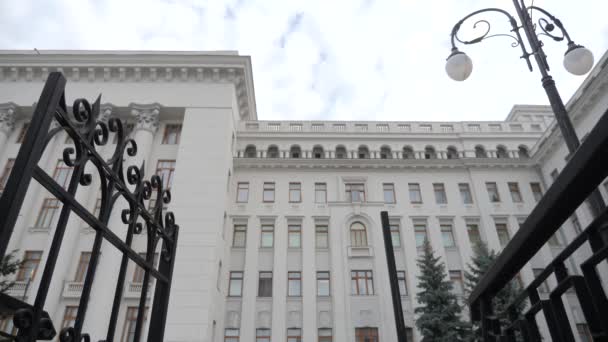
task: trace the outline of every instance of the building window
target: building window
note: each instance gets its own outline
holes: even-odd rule
[[[295,183],[289,183],[289,202],[292,203],[297,203],[301,202],[301,183],[297,183],[293,182]]]
[[[417,204],[423,203],[422,202],[421,191],[419,183],[410,183],[408,184],[409,192],[410,203]]]
[[[497,223],[495,224],[496,230],[500,244],[503,248],[507,245],[510,239],[510,235],[509,234],[506,223]]]
[[[62,321],[61,328],[72,327],[74,326],[78,310],[78,306],[66,306],[66,308],[64,312],[64,316]]]
[[[451,146],[447,148],[447,159],[458,159],[459,157],[458,151],[457,151],[456,147]]]
[[[172,184],[172,179],[175,171],[175,167],[176,161],[174,160],[158,160],[157,165],[156,174],[161,178],[164,189],[169,190]]]
[[[245,151],[244,153],[246,158],[256,158],[257,156],[257,151],[255,146],[253,145],[248,145],[247,147],[246,145]]]
[[[291,248],[301,248],[301,225],[288,225],[288,247]]]
[[[352,223],[350,228],[351,246],[356,247],[365,247],[368,245],[367,240],[366,227],[360,222],[356,222]]]
[[[315,146],[313,149],[312,154],[313,154],[313,158],[318,159],[322,159],[324,158],[324,154],[323,147],[319,146]]]
[[[162,144],[179,144],[180,142],[182,126],[181,124],[166,124],[165,129],[163,137]]]
[[[356,342],[379,342],[378,332],[378,328],[373,328],[367,327],[365,328],[356,328]]]
[[[536,182],[534,183],[530,183],[531,191],[532,189],[533,196],[536,202],[539,202],[543,195],[542,190],[540,183]]]
[[[270,329],[264,328],[259,328],[257,329],[256,330],[256,342],[271,342],[271,333]]]
[[[273,279],[272,272],[265,271],[263,272],[259,272],[258,295],[258,297],[272,297],[272,285]]]
[[[393,221],[390,225],[391,239],[393,247],[397,248],[401,246],[400,235],[400,227],[398,223]]]
[[[494,203],[496,203],[500,202],[500,198],[497,186],[498,185],[494,182],[486,182],[486,186],[490,201]]]
[[[301,276],[301,272],[288,272],[288,296],[291,297],[300,297],[301,295],[301,283],[302,279]]]
[[[0,176],[0,194],[4,189],[6,185],[9,176],[11,172],[14,165],[15,160],[14,158],[10,158],[5,165],[4,169],[1,175]]]
[[[537,290],[541,293],[549,293],[549,287],[545,279],[537,288]],[[538,278],[540,275],[544,270],[541,268],[533,268],[533,273],[535,278]]]
[[[278,148],[276,145],[272,145],[268,147],[267,154],[266,158],[278,158],[280,157]]]
[[[368,159],[370,158],[370,154],[368,148],[365,146],[360,146],[358,149],[358,158],[361,159]]]
[[[274,202],[275,198],[275,183],[273,182],[265,182],[263,185],[263,202],[270,203]]]
[[[13,319],[13,315],[9,315],[5,314],[0,316],[0,331],[14,336],[15,335],[17,334],[17,329],[14,325]]]
[[[287,342],[301,342],[301,338],[302,334],[301,333],[301,329],[297,328],[290,328],[288,329],[287,330]]]
[[[499,145],[498,147],[497,145],[496,156],[498,158],[509,158],[509,156],[506,147]]]
[[[436,201],[437,204],[447,204],[447,198],[444,185],[443,183],[433,183],[433,187]]]
[[[295,145],[290,147],[290,158],[301,158],[301,149],[299,146]]]
[[[405,159],[415,159],[415,155],[412,147],[408,146],[405,146],[403,149],[402,154],[402,158]]]
[[[121,341],[124,342],[135,342],[135,333],[138,313],[139,307],[128,307],[127,309],[124,328],[123,329],[123,333]],[[144,316],[143,321],[146,321],[147,317],[147,306],[144,310]]]
[[[576,325],[580,341],[583,342],[592,342],[593,340],[592,336],[587,324],[583,323],[577,323]]]
[[[145,269],[136,264],[135,265],[135,269],[133,277],[133,283],[143,283],[145,274]],[[158,262],[158,253],[154,253],[152,264],[153,267],[157,267],[156,266]],[[147,253],[145,252],[143,252],[138,254],[142,258],[147,261]],[[151,278],[150,281],[154,281],[154,278]]]
[[[351,202],[364,202],[365,200],[365,195],[364,184],[360,183],[348,183],[350,184],[345,184],[346,194],[347,199]]]
[[[347,154],[346,150],[344,146],[337,146],[336,149],[335,154],[335,158],[338,159],[343,159],[347,158]]]
[[[17,274],[16,281],[27,282],[33,280],[37,272],[37,269],[41,260],[42,255],[42,251],[26,251],[22,262],[20,266]]]
[[[462,271],[460,270],[450,270],[449,272],[450,280],[452,284],[452,289],[456,295],[463,295],[464,293],[464,285]]]
[[[243,272],[241,271],[232,271],[229,275],[229,287],[228,296],[233,297],[241,297],[242,293],[243,277]]]
[[[58,160],[56,167],[54,171],[53,178],[58,184],[64,188],[68,186],[72,171],[72,167],[70,167],[63,162],[63,160]]]
[[[518,148],[519,159],[520,158],[528,159],[530,157],[529,152],[527,147],[523,145],[520,145]]]
[[[318,330],[318,342],[333,342],[333,338],[332,329],[330,328],[321,328],[319,329]]]
[[[326,203],[327,201],[327,187],[326,183],[315,183],[315,203]]]
[[[477,223],[467,223],[466,225],[470,243],[474,246],[481,243],[482,241],[480,234],[479,227]]]
[[[246,225],[236,225],[234,226],[233,237],[233,242],[232,246],[235,247],[245,247],[246,245],[246,233],[247,229]]]
[[[395,191],[394,184],[390,183],[384,183],[383,186],[384,202],[387,203],[391,204],[396,203],[395,195]]]
[[[55,215],[59,210],[60,206],[60,201],[55,198],[45,198],[38,216],[35,227],[43,229],[50,229],[53,219]]]
[[[323,297],[330,296],[330,275],[328,271],[321,271],[317,272],[317,296],[321,296]]]
[[[478,158],[487,158],[487,153],[484,147],[480,145],[476,145],[478,146],[475,146],[475,157]]]
[[[440,227],[442,236],[443,244],[445,248],[453,248],[456,246],[453,232],[452,225],[450,224],[441,224]]]
[[[579,235],[582,233],[582,227],[579,220],[577,215],[575,214],[577,213],[573,213],[570,219],[575,232]]]
[[[424,154],[425,159],[437,159],[437,155],[434,147],[430,146],[426,146],[428,147],[425,147]]]
[[[244,203],[248,202],[249,187],[249,183],[247,182],[239,182],[237,185],[237,203]]]
[[[425,240],[427,240],[427,233],[426,224],[416,223],[418,224],[414,224],[415,235],[416,245],[417,248],[420,249],[423,247]]]
[[[326,225],[316,225],[315,230],[316,230],[315,234],[316,248],[319,249],[325,249],[329,247],[328,232],[328,226]]]
[[[406,279],[405,276],[406,276],[406,272],[404,271],[397,271],[397,276],[400,294],[402,296],[406,296],[408,295]]]
[[[236,328],[226,328],[225,331],[224,342],[239,342],[240,331]]]
[[[351,271],[351,293],[354,295],[374,295],[373,275],[371,270],[363,270],[361,271]]]
[[[81,252],[80,258],[78,264],[74,278],[74,282],[80,283],[84,282],[87,272],[91,256],[91,252]]]
[[[380,150],[380,158],[383,159],[392,159],[392,153],[390,147],[386,146],[382,146]]]
[[[261,228],[261,247],[266,248],[272,248],[274,243],[274,226],[272,225],[262,225]]]
[[[469,184],[467,183],[460,183],[458,184],[461,197],[463,204],[473,204],[473,200]]]
[[[519,203],[523,202],[523,201],[519,187],[518,183],[516,182],[509,182],[508,185],[512,200],[515,203]]]

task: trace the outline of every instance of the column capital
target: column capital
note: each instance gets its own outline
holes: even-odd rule
[[[158,130],[159,126],[160,105],[158,103],[148,104],[135,104],[133,103],[128,106],[131,108],[131,115],[135,117],[136,122],[134,127],[133,132],[140,130],[146,130],[154,134]]]
[[[11,102],[7,103],[0,103],[0,131],[6,134],[10,134],[14,130],[15,126],[15,121],[16,113],[18,109],[17,105]]]
[[[97,119],[98,122],[102,122],[107,124],[113,112],[114,107],[111,103],[106,103],[101,105],[100,111],[99,115]]]

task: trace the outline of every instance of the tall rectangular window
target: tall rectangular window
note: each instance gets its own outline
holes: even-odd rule
[[[138,313],[138,307],[128,307],[127,309],[124,327],[123,328],[123,332],[121,342],[135,342],[135,332]],[[144,310],[144,316],[143,321],[145,322],[147,319],[147,306]]]
[[[447,198],[444,185],[443,183],[433,183],[433,187],[436,201],[437,204],[447,204]]]
[[[549,287],[545,279],[537,288],[539,293],[549,293]],[[533,268],[533,273],[535,278],[539,277],[543,270],[542,268]]]
[[[364,184],[360,183],[352,183],[348,184],[345,184],[346,194],[347,200],[351,202],[364,202],[365,200],[365,195]]]
[[[406,279],[406,272],[404,271],[397,271],[397,276],[400,294],[402,296],[406,296],[408,295]]]
[[[500,202],[500,198],[497,186],[497,183],[493,182],[486,182],[486,186],[489,197],[490,202],[496,203]]]
[[[290,183],[289,184],[289,202],[292,203],[299,203],[302,201],[301,192],[301,183],[297,182],[292,182]]]
[[[424,243],[427,238],[427,233],[426,224],[419,223],[415,223],[414,225],[415,235],[416,246],[419,250],[423,247]]]
[[[467,183],[460,183],[458,184],[461,197],[463,204],[473,204],[473,200],[469,184]]]
[[[329,247],[328,232],[328,226],[326,225],[316,225],[315,228],[315,234],[316,248],[319,249],[325,249]]]
[[[241,271],[232,271],[229,275],[229,287],[228,296],[233,297],[241,297],[242,295],[243,276],[243,272]]]
[[[315,183],[315,203],[326,203],[327,201],[327,187],[326,183]]]
[[[179,144],[180,142],[182,126],[181,124],[167,124],[165,127],[162,143],[163,144]]]
[[[290,328],[288,329],[287,330],[287,342],[301,342],[302,340],[301,341],[302,336],[301,329],[297,328]]]
[[[464,285],[462,271],[460,270],[450,270],[449,272],[450,280],[452,284],[452,288],[455,294],[459,295],[463,295],[464,293]]]
[[[301,272],[288,272],[288,296],[291,297],[300,297],[301,295],[301,284],[302,280],[301,276]]]
[[[233,237],[233,242],[232,246],[235,247],[245,247],[246,245],[246,239],[247,227],[244,225],[236,225],[234,226]]]
[[[74,282],[76,282],[80,283],[84,282],[87,272],[91,256],[91,252],[81,252],[81,253],[74,278]]]
[[[540,183],[536,182],[532,183],[530,183],[531,191],[532,189],[533,196],[536,202],[539,202],[543,195],[542,190]]]
[[[323,297],[330,296],[330,275],[328,271],[321,271],[317,272],[317,296],[321,296]]]
[[[330,328],[321,328],[319,329],[318,330],[318,342],[333,342],[333,338],[332,329]]]
[[[256,338],[255,342],[271,342],[271,333],[270,329],[264,328],[260,328],[256,329]]]
[[[505,223],[496,223],[495,225],[500,244],[503,248],[507,245],[510,239],[510,236],[507,228],[507,224]]]
[[[390,183],[384,183],[383,186],[384,202],[387,203],[391,204],[396,203],[395,193],[395,189],[394,184]]]
[[[249,187],[249,183],[247,182],[239,182],[237,185],[237,203],[244,203],[248,202]]]
[[[175,170],[176,160],[158,160],[157,165],[156,174],[161,178],[164,189],[171,189],[172,181]]]
[[[351,271],[351,293],[354,295],[373,295],[374,293],[373,278],[373,274],[371,270],[359,270],[357,271]]]
[[[62,329],[68,327],[73,327],[75,323],[76,315],[77,317],[78,306],[66,306],[66,308],[64,312],[64,315],[61,326]]]
[[[0,195],[4,189],[6,185],[6,183],[14,165],[15,160],[14,158],[10,158],[5,165],[5,166],[0,177]]]
[[[480,235],[479,226],[477,223],[467,223],[466,225],[470,243],[474,246],[480,243],[481,243],[482,240]]]
[[[273,247],[274,243],[274,226],[272,225],[262,225],[261,228],[261,247],[265,248],[269,248]]]
[[[366,327],[364,328],[357,328],[355,329],[356,335],[356,342],[379,342],[378,332],[378,328]]]
[[[522,196],[517,182],[509,182],[508,185],[512,200],[515,203],[519,203],[523,202]]]
[[[441,224],[440,227],[442,236],[443,244],[445,248],[453,248],[456,246],[452,226],[451,224]]]
[[[288,225],[288,247],[291,248],[301,248],[301,225],[295,225],[291,224],[293,225]]]
[[[225,331],[224,338],[224,342],[239,342],[240,334],[240,330],[237,328],[226,328]]]
[[[397,247],[395,248],[401,247],[400,230],[400,225],[396,222],[391,222],[390,225],[391,239],[393,247]]]
[[[410,183],[408,184],[409,192],[410,203],[417,204],[423,203],[422,202],[421,191],[419,183]]]
[[[47,198],[43,200],[43,204],[40,210],[35,226],[37,228],[46,229],[50,229],[54,217],[59,210],[60,206],[60,201],[55,198]]]
[[[258,297],[272,297],[272,285],[273,279],[272,272],[266,271],[262,271],[264,272],[259,272],[258,295]]]
[[[264,182],[263,187],[263,202],[270,203],[274,202],[275,200],[275,183],[273,182]]]
[[[58,160],[56,167],[53,174],[53,179],[61,186],[65,188],[67,188],[68,185],[70,180],[72,171],[72,167],[69,166],[64,163],[63,160]]]
[[[25,253],[17,274],[16,280],[26,282],[30,280],[33,280],[37,272],[37,269],[41,260],[42,255],[42,251],[26,251]]]

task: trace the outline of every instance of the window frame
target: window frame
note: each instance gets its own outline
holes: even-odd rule
[[[271,329],[267,328],[256,328],[256,331],[255,342],[271,342]]]
[[[61,208],[61,202],[56,198],[53,197],[49,198],[44,198],[42,205],[35,223],[35,228],[42,229],[50,229],[54,221],[54,217]]]
[[[260,298],[271,298],[273,295],[273,271],[259,271],[258,276],[258,292],[257,296]],[[262,283],[264,278],[264,284]],[[267,282],[269,282],[269,287],[267,283]]]
[[[359,328],[355,328],[355,336],[356,342],[379,342],[378,328],[376,327],[357,327]]]
[[[360,296],[374,296],[375,292],[373,280],[373,270],[351,270],[351,295]],[[361,280],[363,280],[364,288],[365,289],[361,289],[359,285]]]
[[[408,183],[408,188],[410,203],[413,204],[422,204],[423,202],[420,183]]]
[[[301,342],[302,340],[302,329],[300,328],[287,328],[287,342]]]
[[[263,191],[262,198],[264,203],[274,203],[275,201],[275,196],[276,186],[275,182],[264,182],[263,185]],[[267,199],[267,194],[269,197],[269,199]]]
[[[317,297],[330,297],[331,295],[331,286],[330,271],[317,271],[316,274],[316,293]],[[319,285],[322,283],[327,283],[326,287],[327,291],[326,294],[321,293],[320,289],[323,288]]]
[[[288,197],[289,203],[301,203],[302,201],[302,187],[301,182],[290,182],[289,185],[289,193]]]
[[[457,295],[460,296],[464,295],[465,287],[464,278],[462,270],[449,270],[449,278],[452,285],[453,292]],[[459,284],[458,288],[454,285]]]
[[[416,247],[418,250],[422,250],[424,246],[424,241],[429,239],[428,234],[428,228],[426,223],[418,222],[413,224],[414,228],[415,237]],[[418,235],[419,237],[420,233],[424,233],[424,240],[420,241],[418,239]]]
[[[260,241],[260,248],[273,248],[274,246],[274,234],[275,226],[272,224],[262,224],[260,230],[261,228]],[[265,240],[264,237],[266,236],[270,236],[271,240],[271,244],[267,246],[264,242]]]
[[[229,273],[228,292],[227,296],[230,297],[237,298],[242,297],[243,290],[244,276],[244,272],[242,271],[230,271]],[[235,294],[233,294],[233,287],[235,290]],[[237,287],[234,286],[238,286],[238,291],[236,291]],[[239,283],[240,280],[240,285]]]
[[[287,284],[287,297],[302,297],[302,272],[300,271],[288,271]],[[292,291],[292,284],[296,285],[297,284],[298,289],[297,293],[293,292]]]
[[[16,277],[16,281],[23,281],[21,282],[31,281],[34,279],[41,261],[42,257],[43,251],[39,250],[26,250],[22,261],[18,269]],[[33,266],[29,272],[29,277],[26,272],[30,268],[24,266],[32,264]]]
[[[315,249],[328,249],[330,244],[329,239],[329,228],[328,224],[315,224]],[[322,238],[324,234],[324,236],[325,246],[319,246],[319,241],[320,235]]]
[[[347,198],[347,202],[354,203],[361,203],[366,202],[365,183],[345,183],[345,193]]]
[[[487,192],[488,192],[489,200],[491,203],[500,203],[501,201],[500,192],[499,194],[498,186],[496,182],[487,182],[485,183]],[[493,189],[493,192],[490,190]],[[495,195],[495,198],[492,196]]]
[[[393,247],[396,248],[401,248],[402,245],[401,241],[400,226],[399,222],[389,222],[389,226],[391,235],[391,242]]]
[[[442,237],[442,243],[444,248],[448,249],[452,249],[457,248],[456,238],[454,232],[453,224],[451,223],[440,223],[440,230]],[[446,245],[446,233],[450,233],[449,234],[450,243]]]
[[[497,235],[499,240],[499,244],[501,245],[501,248],[504,248],[509,242],[511,238],[507,223],[505,222],[495,222],[495,227]],[[501,232],[504,232],[506,235],[507,241],[503,244],[505,235],[503,235],[502,234],[503,238],[501,238]]]
[[[397,277],[400,294],[400,296],[409,296],[408,292],[406,276],[406,271],[404,270],[397,270]]]
[[[61,329],[73,326],[75,322],[78,310],[78,306],[73,305],[69,305],[65,307],[65,308],[61,326]],[[69,323],[72,322],[71,324]]]
[[[225,328],[224,337],[224,342],[239,342],[240,340],[240,329],[238,328]],[[229,335],[228,332],[230,331],[232,333],[236,332],[236,335],[233,334]]]
[[[176,165],[176,159],[159,159],[157,161],[155,174],[161,178],[163,185],[164,190],[171,190],[172,182],[174,177]],[[163,176],[167,175],[167,177]]]
[[[247,243],[247,225],[243,224],[234,224],[233,227],[232,248],[245,248]],[[242,236],[242,244],[237,245],[237,236]]]
[[[462,203],[466,205],[470,204],[474,204],[474,202],[472,194],[469,183],[458,183],[459,191],[459,192],[461,196]]]
[[[181,137],[181,133],[183,126],[182,124],[166,124],[164,128],[164,132],[163,137],[161,144],[166,145],[179,145],[180,143]],[[169,138],[173,137],[173,139]]]
[[[302,226],[299,222],[298,224],[288,224],[288,248],[291,249],[298,249],[302,248]],[[297,244],[293,245],[292,244],[292,239],[293,237],[297,237]]]
[[[73,281],[77,283],[83,283],[86,277],[87,272],[88,274],[88,269],[92,253],[87,251],[81,251],[80,255]]]
[[[246,203],[248,202],[249,192],[249,182],[238,182],[237,185],[236,203]],[[243,193],[244,195],[244,200],[240,198]]]
[[[125,319],[123,327],[123,332],[121,338],[121,342],[128,342],[132,341],[129,337],[131,333],[131,325],[135,329],[138,313],[139,307],[135,306],[128,306],[125,315]],[[144,312],[144,317],[143,322],[147,321],[147,315],[148,307],[145,307]]]
[[[332,328],[318,328],[318,342],[333,342],[333,333]]]
[[[384,203],[387,204],[396,204],[396,194],[395,187],[394,183],[383,183],[382,188],[383,186],[383,195]],[[389,196],[388,201],[387,200],[387,195]]]
[[[322,182],[324,183],[315,183],[315,203],[327,203],[327,183]],[[319,194],[322,194],[323,201],[318,201]]]
[[[508,182],[507,184],[513,203],[523,203],[523,199],[518,182]]]
[[[540,182],[530,182],[530,187],[534,198],[536,203],[538,203],[543,196],[542,186],[541,186]]]
[[[350,236],[350,247],[368,247],[369,243],[367,235],[367,227],[361,221],[356,221],[351,223],[349,228]],[[361,225],[362,229],[352,229],[357,225]]]
[[[446,194],[445,184],[443,183],[433,183],[433,191],[435,196],[436,204],[443,205],[444,205],[448,204],[447,193]]]

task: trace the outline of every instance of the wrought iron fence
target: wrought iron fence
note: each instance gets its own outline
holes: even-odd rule
[[[608,341],[608,301],[597,266],[603,267],[608,256],[608,213],[606,209],[555,257],[515,299],[504,312],[493,312],[493,298],[534,256],[541,248],[608,175],[608,133],[608,111],[606,111],[581,146],[571,157],[568,163],[490,269],[470,295],[469,302],[473,321],[480,323],[483,341],[541,341],[542,337],[536,318],[541,313],[544,317],[552,341],[575,341],[574,334],[562,299],[568,291],[577,297],[591,337],[594,341]],[[582,274],[569,273],[565,263],[574,253],[586,245],[590,247],[591,255],[579,265]],[[539,294],[544,283],[552,275],[557,281],[557,286],[550,290],[547,296]],[[526,299],[530,303],[523,314],[517,314],[515,308]]]
[[[109,243],[122,254],[113,303],[106,336],[95,337],[108,341],[113,341],[124,287],[128,261],[132,261],[144,270],[143,284],[140,296],[133,341],[141,340],[145,316],[145,306],[151,277],[156,278],[156,282],[147,341],[162,341],[163,337],[179,229],[171,212],[163,213],[163,205],[171,201],[170,191],[163,189],[163,181],[156,175],[145,181],[143,166],[125,166],[124,157],[134,157],[138,151],[134,140],[129,139],[121,121],[117,118],[111,118],[106,122],[98,120],[101,95],[92,105],[84,99],[75,100],[70,115],[65,100],[65,90],[66,80],[61,73],[54,72],[49,75],[35,110],[29,127],[0,200],[0,256],[4,256],[27,191],[33,178],[62,203],[61,210],[54,232],[39,287],[32,305],[6,294],[0,294],[0,312],[12,314],[17,334],[1,333],[5,339],[19,341],[52,340],[57,334],[56,324],[44,309],[51,281],[62,281],[52,278],[57,263],[67,261],[57,260],[68,222],[72,213],[96,231],[74,325],[59,330],[59,341],[90,341],[92,337],[82,331],[87,310],[96,310],[88,307],[102,244]],[[66,190],[37,165],[52,137],[63,131],[67,132],[74,145],[63,150],[63,162],[73,169]],[[100,179],[101,207],[97,216],[88,211],[75,197],[78,188],[92,186],[94,176]],[[107,144],[110,132],[117,135],[117,143],[113,154],[107,162],[98,152],[98,148]],[[146,229],[146,254],[145,259],[131,248],[134,235],[140,234]],[[127,229],[125,241],[114,232],[124,227],[107,227],[111,215],[118,215]],[[161,242],[161,255],[157,269],[153,263],[155,251]],[[144,201],[156,197],[156,206],[150,211],[145,208]],[[50,129],[53,119],[58,123],[58,127]],[[117,205],[119,199],[127,202],[126,206]]]

